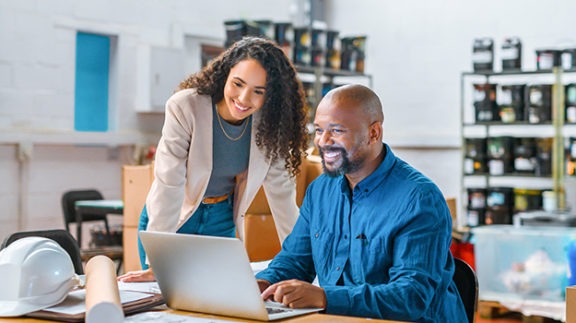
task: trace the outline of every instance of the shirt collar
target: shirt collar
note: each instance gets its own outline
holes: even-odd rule
[[[354,190],[358,192],[362,192],[368,194],[377,187],[390,171],[395,163],[396,157],[390,148],[387,144],[383,143],[384,148],[385,152],[385,157],[381,163],[372,173],[357,184]],[[343,194],[349,194],[350,191],[348,183],[345,177],[342,174],[340,177],[341,189]]]

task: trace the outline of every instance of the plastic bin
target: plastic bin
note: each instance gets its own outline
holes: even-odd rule
[[[567,250],[572,240],[576,238],[576,228],[548,227],[514,227],[510,225],[491,225],[472,229],[475,248],[475,262],[479,285],[479,299],[492,301],[527,300],[564,301],[567,282],[567,271],[568,263]]]

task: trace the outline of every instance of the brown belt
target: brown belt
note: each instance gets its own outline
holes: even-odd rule
[[[215,204],[223,201],[229,198],[229,194],[225,194],[225,195],[214,197],[204,197],[202,201],[203,204]]]

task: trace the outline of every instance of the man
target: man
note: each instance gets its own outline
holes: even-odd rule
[[[465,310],[453,280],[454,262],[449,250],[451,239],[451,218],[443,195],[433,182],[393,154],[390,148],[382,142],[383,115],[380,100],[374,92],[362,85],[349,85],[333,89],[321,101],[316,111],[314,140],[322,158],[324,173],[309,186],[295,227],[284,243],[281,251],[267,268],[256,276],[264,299],[270,298],[294,308],[307,307],[324,307],[327,313],[418,322],[467,322]],[[319,287],[310,283],[317,274]]]

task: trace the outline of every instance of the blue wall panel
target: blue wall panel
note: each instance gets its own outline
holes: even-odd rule
[[[109,75],[110,45],[110,38],[106,36],[78,32],[76,42],[76,66],[74,127],[76,131],[91,131],[104,132],[108,130],[108,97]]]

